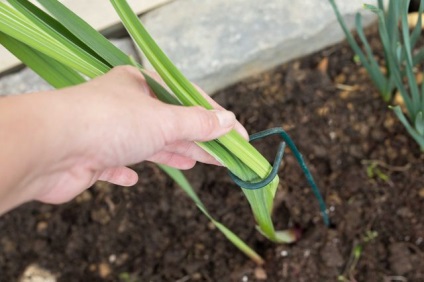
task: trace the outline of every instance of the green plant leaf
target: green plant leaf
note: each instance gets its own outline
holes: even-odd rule
[[[394,107],[392,107],[396,115],[401,122],[404,126],[408,132],[420,146],[422,152],[424,152],[424,136],[420,135],[411,125],[403,113],[400,107],[398,106]]]
[[[375,60],[373,56],[372,52],[367,52],[367,57],[364,53],[354,38],[352,34],[348,28],[334,0],[329,0],[329,1],[336,15],[338,21],[346,37],[346,39],[353,50],[360,60],[362,64],[369,74],[371,79],[383,97],[384,100],[389,101],[392,95],[391,91],[387,91],[388,88],[387,85],[390,84],[387,79],[382,73],[380,69],[375,68]],[[369,45],[364,35],[361,20],[361,16],[357,14],[356,19],[356,29],[360,38],[363,43]]]
[[[361,20],[361,14],[357,12],[355,22],[356,20],[356,28],[358,36],[363,44],[366,52],[367,58],[369,65],[367,69],[371,79],[376,86],[379,90],[383,97],[383,100],[387,102],[391,99],[391,86],[387,79],[384,76],[376,60],[366,37],[363,30]]]
[[[85,79],[78,73],[48,56],[39,52],[17,40],[5,34],[0,32],[0,44],[5,47],[20,60],[36,72],[41,77],[54,87],[59,88],[75,85],[85,82]]]
[[[417,42],[420,37],[422,29],[422,16],[424,9],[424,0],[420,0],[420,4],[418,12],[418,19],[416,24],[411,34],[411,40],[410,38],[411,44],[410,42],[412,49],[416,44]]]
[[[415,122],[415,128],[420,135],[424,137],[424,121],[423,112],[421,111],[416,115]]]
[[[387,14],[384,28],[387,30],[388,34],[389,42],[390,44],[386,46],[391,47],[390,51],[391,53],[395,50],[391,48],[395,48],[399,37],[399,33],[398,26],[400,14],[400,3],[405,1],[387,1],[389,2]],[[378,8],[373,6],[374,9],[381,11],[383,14],[385,10],[379,7]],[[370,7],[372,5],[365,4],[366,9]]]
[[[15,9],[25,15],[30,14],[34,15],[34,17],[42,22],[47,26],[55,30],[56,33],[59,34],[79,47],[94,56],[98,56],[96,58],[104,63],[107,63],[101,57],[96,55],[92,50],[88,49],[85,44],[81,41],[60,22],[36,6],[30,1],[24,0],[7,0]]]
[[[60,19],[60,23],[69,31],[95,53],[109,64],[112,66],[125,65],[132,64],[128,56],[124,53],[101,34],[82,19],[57,0],[37,0],[51,15],[57,19]],[[24,1],[26,0],[19,0]]]
[[[406,55],[406,59],[410,66],[412,67],[413,63],[412,56],[411,52],[412,52],[411,44],[411,40],[409,32],[409,27],[407,19],[408,15],[409,1],[403,1],[401,8],[400,6],[401,20],[401,25],[402,33],[404,48]]]
[[[385,51],[385,55],[387,62],[388,68],[392,76],[396,86],[399,90],[404,100],[406,106],[409,112],[414,112],[414,106],[412,101],[408,94],[407,90],[403,84],[400,68],[399,64],[394,54],[396,53],[396,49],[392,50],[390,43],[389,33],[386,27],[386,23],[383,11],[372,5],[364,4],[365,8],[370,11],[375,13],[378,17],[378,22],[380,38]]]
[[[5,3],[0,2],[0,31],[24,43],[34,49],[49,56],[65,65],[90,77],[94,77],[105,73],[109,68],[88,53],[81,49],[75,44],[66,40],[68,39],[53,31],[51,27],[46,27],[35,15],[28,13],[28,17],[14,9]]]
[[[54,18],[62,20],[61,21],[60,25],[55,25],[52,27],[59,27],[57,31],[70,40],[75,40],[75,43],[107,63],[111,66],[127,65],[130,64],[140,69],[145,77],[147,82],[160,101],[170,104],[181,105],[181,103],[161,85],[148,74],[144,72],[140,64],[137,63],[108,40],[101,34],[82,19],[57,0],[36,0],[51,13]],[[26,0],[17,0],[21,2],[26,2]],[[59,26],[63,26],[64,32]],[[69,32],[72,36],[66,36]],[[51,19],[50,21],[55,21],[55,19]]]
[[[184,105],[189,106],[202,106],[208,109],[213,109],[213,108],[202,95],[199,95],[198,91],[183,75],[179,70],[174,67],[172,63],[150,36],[145,29],[126,1],[116,1],[112,0],[111,2],[133,39],[149,59],[149,60],[165,82],[176,95],[180,94],[179,98]]]

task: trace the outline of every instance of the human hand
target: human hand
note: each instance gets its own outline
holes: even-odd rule
[[[138,178],[136,173],[126,166],[147,160],[182,169],[190,169],[197,161],[213,164],[219,164],[211,156],[195,145],[194,141],[206,141],[214,139],[235,128],[247,138],[247,134],[243,127],[237,122],[233,113],[224,110],[213,101],[213,105],[219,110],[209,111],[199,107],[184,107],[165,104],[154,98],[143,77],[138,70],[132,67],[117,67],[107,74],[82,85],[53,92],[41,94],[53,111],[47,111],[47,118],[54,121],[52,136],[47,139],[49,148],[48,153],[43,156],[43,163],[33,182],[36,185],[34,199],[49,203],[60,203],[70,200],[99,179],[123,186],[135,185]]]

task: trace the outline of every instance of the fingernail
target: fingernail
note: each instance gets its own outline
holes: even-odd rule
[[[218,111],[214,111],[218,119],[220,126],[225,128],[229,127],[234,126],[236,118],[235,117],[234,113],[233,113],[229,111],[224,111],[216,110]]]

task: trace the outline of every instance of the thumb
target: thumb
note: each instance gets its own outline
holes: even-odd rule
[[[207,141],[218,138],[233,129],[236,123],[236,118],[233,112],[222,110],[207,110],[202,107],[189,107],[175,106],[172,111],[173,118],[169,121],[173,125],[170,133],[168,141],[173,142],[181,140],[192,141]]]
[[[98,179],[98,180],[110,182],[110,183],[122,186],[130,186],[135,185],[138,180],[138,176],[136,172],[133,170],[127,167],[121,167],[117,168],[109,168],[104,170],[100,175]]]

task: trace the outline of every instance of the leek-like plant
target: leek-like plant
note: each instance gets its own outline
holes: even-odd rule
[[[421,16],[424,10],[424,0],[420,0],[419,15],[418,19],[412,31],[410,33],[407,19],[408,15],[409,0],[390,0],[385,13],[384,0],[378,0],[378,5],[376,6],[365,4],[364,8],[376,14],[378,18],[378,29],[384,52],[385,66],[386,71],[383,72],[375,57],[370,45],[364,34],[360,13],[356,13],[356,30],[359,38],[364,48],[364,52],[360,47],[347,27],[335,3],[335,0],[329,0],[331,5],[351,47],[358,57],[361,63],[367,71],[374,84],[381,94],[385,102],[391,102],[394,92],[398,90],[403,98],[407,113],[406,117],[399,105],[392,107],[396,115],[408,132],[419,145],[422,151],[424,151],[424,83],[419,86],[415,76],[414,70],[424,59],[424,47],[414,53],[414,49],[421,34],[422,24],[422,20]]]
[[[125,0],[111,0],[122,21],[136,43],[146,55],[173,93],[171,94],[157,82],[146,74],[141,67],[80,18],[56,0],[37,0],[48,12],[42,11],[30,2],[25,0],[7,0],[8,4],[0,1],[0,42],[26,64],[52,85],[58,88],[78,84],[85,81],[84,77],[92,78],[103,74],[116,65],[136,65],[144,75],[148,83],[159,99],[167,103],[188,106],[201,106],[207,109],[212,109],[211,105],[185,77],[179,72],[151,38]],[[239,178],[248,182],[256,182],[268,176],[272,169],[271,165],[254,147],[234,130],[219,139],[207,142],[199,142],[198,145],[213,156]],[[250,204],[260,232],[271,241],[279,243],[289,243],[296,240],[294,230],[276,231],[271,218],[273,199],[276,192],[279,180],[277,175],[269,184],[261,189],[253,190],[242,189]],[[258,263],[263,263],[263,259],[224,226],[211,217],[179,170],[161,166],[187,193],[207,217],[243,252]]]

